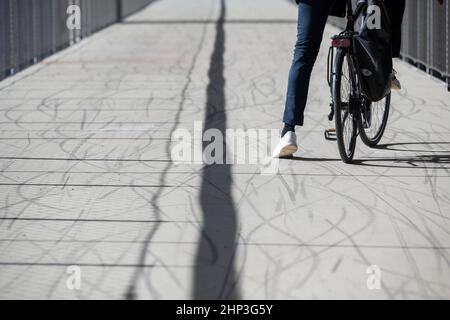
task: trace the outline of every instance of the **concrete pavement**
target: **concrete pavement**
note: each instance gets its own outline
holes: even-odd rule
[[[227,165],[207,167],[197,164],[177,164],[170,161],[171,135],[177,129],[193,130],[195,121],[204,121],[206,128],[279,129],[296,27],[296,9],[289,1],[259,0],[227,0],[223,8],[219,0],[160,0],[128,19],[0,83],[0,298],[101,299],[135,298],[140,299],[239,298],[251,299],[359,298],[450,299],[450,96],[445,85],[399,61],[396,65],[404,90],[395,94],[388,128],[379,149],[369,149],[358,142],[357,165],[345,165],[340,161],[336,143],[324,140],[323,129],[328,128],[329,92],[326,83],[326,41],[313,76],[305,126],[299,130],[300,150],[294,160],[282,160],[277,175],[261,175],[253,165]],[[81,272],[81,289],[73,290],[69,266],[77,266]],[[326,40],[338,30],[330,26],[326,29]],[[380,290],[372,287],[380,279]]]

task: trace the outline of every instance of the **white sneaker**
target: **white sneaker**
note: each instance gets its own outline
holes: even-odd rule
[[[275,149],[273,153],[273,158],[283,158],[291,156],[298,150],[297,142],[297,138],[295,132],[289,131],[281,138],[279,143],[277,147]]]

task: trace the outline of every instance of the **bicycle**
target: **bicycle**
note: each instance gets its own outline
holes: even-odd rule
[[[347,25],[345,30],[339,34],[332,37],[332,42],[328,57],[327,78],[332,97],[331,112],[328,117],[330,121],[335,120],[335,130],[325,130],[325,138],[329,140],[337,140],[338,147],[341,158],[344,163],[351,163],[354,157],[357,137],[359,134],[362,140],[368,147],[375,147],[380,141],[385,131],[389,115],[391,99],[390,91],[381,101],[371,102],[365,95],[358,80],[358,72],[355,61],[355,53],[353,47],[353,39],[358,33],[354,28],[363,22],[367,14],[367,2],[359,2],[353,12],[352,0],[347,0]]]

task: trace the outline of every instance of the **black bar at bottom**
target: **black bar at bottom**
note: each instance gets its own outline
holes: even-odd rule
[[[423,310],[429,319],[435,314],[445,314],[450,306],[449,301],[416,301],[391,301],[387,300],[377,301],[352,301],[348,300],[342,301],[337,300],[321,301],[276,301],[272,300],[216,301],[153,301],[79,301],[75,302],[63,301],[1,301],[0,305],[3,313],[7,314],[8,308],[17,317],[28,312],[35,314],[39,312],[45,313],[47,318],[54,316],[60,319],[86,317],[87,311],[90,318],[97,316],[102,319],[110,317],[129,319],[133,313],[144,319],[238,319],[311,319],[329,317],[333,320],[341,315],[346,318],[367,319],[373,318],[382,319],[397,316],[403,319],[414,315]],[[66,310],[70,310],[70,316],[64,316]]]

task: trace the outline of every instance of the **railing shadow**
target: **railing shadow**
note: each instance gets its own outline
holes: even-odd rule
[[[403,146],[428,145],[448,145],[450,142],[410,142],[406,143],[393,143],[378,145],[374,149],[409,152],[424,153],[419,155],[400,157],[378,157],[358,159],[354,159],[352,164],[355,165],[371,167],[392,168],[427,169],[450,170],[450,150],[408,149],[400,147]],[[297,157],[292,157],[291,160],[309,162],[339,162],[342,160],[338,158]]]
[[[432,150],[409,149],[396,148],[394,147],[401,146],[406,146],[427,145],[450,145],[450,142],[407,142],[405,143],[395,143],[383,144],[375,146],[374,149],[379,149],[396,151],[400,151],[421,152],[432,152]],[[438,152],[449,152],[450,154],[450,150],[446,151],[447,150],[441,150]]]

